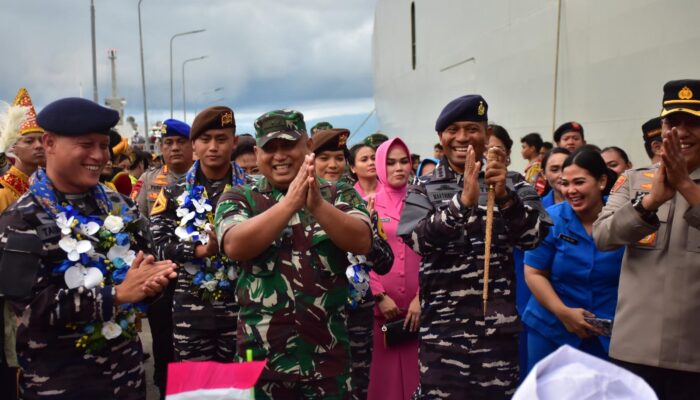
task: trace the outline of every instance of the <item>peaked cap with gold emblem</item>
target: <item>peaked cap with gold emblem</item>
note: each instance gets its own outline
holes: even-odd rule
[[[685,79],[683,80],[676,80],[667,82],[664,86],[664,90],[661,117],[665,117],[669,114],[677,112],[685,112],[696,116],[700,116],[700,80]]]

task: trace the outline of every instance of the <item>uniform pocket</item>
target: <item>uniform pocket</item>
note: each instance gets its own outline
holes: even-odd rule
[[[656,214],[660,223],[657,231],[653,232],[632,245],[634,248],[649,250],[661,250],[666,247],[669,225],[671,207],[671,203],[667,202],[659,208]]]
[[[688,231],[686,247],[686,250],[690,252],[700,253],[700,230],[689,226]]]

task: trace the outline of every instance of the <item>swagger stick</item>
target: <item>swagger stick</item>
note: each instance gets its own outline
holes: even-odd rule
[[[484,246],[484,272],[483,291],[482,295],[483,301],[483,312],[485,317],[487,311],[487,307],[489,283],[489,276],[490,266],[493,218],[494,207],[495,203],[495,189],[493,185],[488,185],[487,200],[486,220]],[[496,153],[490,150],[487,152],[487,161],[494,161],[496,157]]]

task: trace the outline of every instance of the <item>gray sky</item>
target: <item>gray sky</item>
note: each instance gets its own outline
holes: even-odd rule
[[[297,108],[305,114],[307,121],[329,120],[336,125],[354,130],[373,109],[372,86],[371,44],[375,0],[336,1],[332,0],[143,0],[142,9],[144,56],[149,116],[149,124],[169,117],[170,102],[169,51],[170,38],[177,33],[203,28],[207,32],[175,38],[173,46],[174,117],[182,120],[182,63],[185,59],[207,55],[207,59],[188,63],[186,67],[188,122],[192,120],[195,111],[215,103],[228,105],[234,109],[240,132],[252,131],[252,120],[263,112],[276,108]],[[0,52],[4,61],[0,69],[0,99],[11,102],[20,86],[27,87],[38,109],[54,99],[70,96],[92,97],[90,0],[0,0],[0,32],[4,38],[0,43]],[[133,115],[139,125],[143,124],[138,25],[137,0],[95,0],[96,28],[97,80],[100,102],[111,93],[111,78],[107,49],[117,49],[118,95],[127,99],[126,115]],[[376,130],[376,119],[372,117],[357,135],[364,136]]]

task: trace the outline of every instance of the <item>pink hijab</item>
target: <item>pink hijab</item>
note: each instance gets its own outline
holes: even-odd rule
[[[390,149],[395,145],[403,148],[410,161],[410,156],[411,154],[406,144],[400,138],[396,137],[385,142],[380,145],[376,152],[376,162],[377,176],[382,187],[378,191],[384,192],[391,204],[389,205],[396,210],[401,211],[403,207],[403,202],[408,188],[408,184],[404,185],[401,187],[393,187],[388,183],[387,176],[387,160]]]

